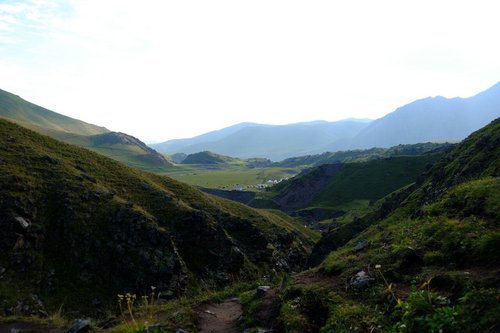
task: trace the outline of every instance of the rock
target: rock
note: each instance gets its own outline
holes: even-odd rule
[[[368,286],[374,283],[375,279],[367,275],[365,271],[361,270],[363,271],[358,272],[355,276],[351,278],[350,283],[351,286],[357,289],[363,288]]]
[[[356,245],[353,247],[353,251],[355,251],[355,252],[363,250],[368,244],[368,241],[364,239],[359,241],[358,241]]]
[[[143,332],[161,332],[161,325],[155,324],[157,325],[151,325],[147,326],[144,328]]]
[[[98,325],[99,328],[104,329],[108,329],[117,326],[119,323],[120,325],[120,320],[119,320],[115,318],[111,318],[99,324]]]
[[[19,217],[15,217],[15,220],[18,222],[19,226],[23,229],[27,229],[30,225],[30,224],[27,220],[22,217],[18,216]]]
[[[240,301],[241,300],[237,297],[234,297],[227,300],[230,302],[234,302],[239,303]]]
[[[257,295],[261,296],[267,293],[271,288],[270,286],[264,285],[265,286],[261,286],[257,287]]]
[[[217,315],[213,312],[209,310],[205,310],[204,313],[211,314],[209,315],[215,316]]]
[[[59,162],[59,161],[55,159],[50,156],[46,155],[45,155],[41,157],[41,160],[48,163],[53,164],[58,164]]]
[[[83,333],[89,331],[90,327],[90,320],[83,319],[79,319],[75,321],[71,327],[66,333]]]
[[[179,328],[177,329],[176,329],[175,333],[189,333],[189,332],[183,329]]]

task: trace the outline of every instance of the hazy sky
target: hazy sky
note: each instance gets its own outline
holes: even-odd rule
[[[411,1],[400,0],[334,1],[239,1],[181,0],[177,1],[115,0],[56,1],[50,0],[12,1],[0,0],[0,88],[15,93],[28,100],[57,112],[134,135],[149,142],[191,136],[244,121],[279,124],[320,119],[337,120],[349,117],[377,118],[415,99],[436,95],[468,97],[500,81],[500,1],[459,1],[455,0]]]

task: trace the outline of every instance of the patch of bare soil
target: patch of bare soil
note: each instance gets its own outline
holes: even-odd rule
[[[198,328],[200,333],[234,333],[239,332],[238,327],[238,319],[242,314],[242,306],[237,300],[227,300],[221,303],[208,303],[200,305],[196,310],[198,314]]]

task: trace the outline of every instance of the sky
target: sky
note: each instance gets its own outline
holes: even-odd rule
[[[0,0],[0,88],[16,94],[29,101],[62,114],[133,135],[148,142],[187,137],[246,121],[271,124],[281,124],[317,120],[333,121],[348,118],[378,118],[409,102],[429,96],[469,97],[500,81],[500,19],[500,1],[422,0],[311,1],[167,0],[65,0]]]

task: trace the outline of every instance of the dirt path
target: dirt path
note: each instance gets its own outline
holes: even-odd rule
[[[239,331],[237,325],[238,319],[242,314],[242,306],[237,300],[231,299],[233,300],[227,300],[221,303],[209,303],[199,306],[196,310],[198,313],[198,328],[200,333],[235,333]]]

